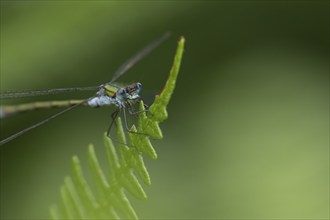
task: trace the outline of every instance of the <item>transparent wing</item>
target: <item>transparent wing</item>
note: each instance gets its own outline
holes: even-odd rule
[[[87,91],[97,90],[100,87],[96,86],[92,86],[90,87],[83,87],[63,88],[50,89],[40,90],[33,90],[13,91],[1,91],[0,94],[0,99],[4,99],[21,98],[27,97],[38,96],[54,94],[66,93],[70,92]]]
[[[157,47],[170,36],[170,32],[167,32],[162,36],[151,43],[144,48],[128,60],[117,69],[114,74],[111,81],[109,82],[113,82],[116,80],[121,76],[128,70],[143,58],[153,50]]]
[[[99,86],[93,86],[89,87],[84,87],[62,88],[51,89],[39,90],[33,90],[11,91],[0,91],[0,99],[5,99],[20,98],[38,96],[56,94],[72,92],[86,91],[90,91],[99,89]],[[111,82],[113,82],[121,76],[128,70],[148,54],[157,47],[170,36],[170,32],[165,33],[165,34],[148,45],[143,49],[133,56],[127,61],[118,68],[115,72],[112,78]]]

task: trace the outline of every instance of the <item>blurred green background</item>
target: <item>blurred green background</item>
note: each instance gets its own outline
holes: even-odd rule
[[[125,82],[142,82],[145,90],[158,91],[162,88],[172,63],[177,41],[182,34],[186,39],[186,48],[176,90],[169,106],[169,119],[161,125],[165,136],[164,140],[153,142],[159,156],[157,161],[145,159],[151,175],[152,185],[144,188],[150,198],[146,201],[131,200],[140,218],[240,218],[307,219],[329,218],[329,10],[329,1],[281,2],[149,1],[1,1],[1,90],[12,90],[91,86],[108,82],[116,68],[138,50],[167,31],[172,31],[172,37],[119,80]],[[87,166],[87,144],[94,143],[99,156],[103,159],[102,135],[109,125],[112,108],[91,109],[83,108],[74,110],[39,128],[32,131],[1,147],[1,219],[43,219],[48,217],[48,207],[59,199],[59,189],[65,175],[70,174],[70,158],[77,154]],[[53,109],[24,114],[1,121],[1,138],[5,137],[58,111]],[[88,92],[83,94],[58,95],[57,99],[90,97],[93,93]],[[22,100],[14,100],[3,104],[14,103]],[[37,100],[32,98],[23,100],[27,102]],[[36,99],[46,100],[54,96]]]

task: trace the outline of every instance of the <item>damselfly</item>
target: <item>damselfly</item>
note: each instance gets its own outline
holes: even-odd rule
[[[0,141],[0,146],[35,128],[40,126],[65,113],[80,106],[99,107],[113,105],[117,107],[117,110],[112,113],[112,121],[108,129],[108,136],[112,125],[119,112],[122,111],[124,118],[126,130],[131,133],[127,121],[126,110],[130,114],[135,115],[139,113],[134,111],[133,106],[136,103],[141,99],[140,95],[142,88],[142,84],[138,82],[125,86],[119,86],[115,81],[134,65],[168,38],[170,34],[168,32],[151,43],[137,53],[120,66],[115,72],[110,82],[98,86],[84,87],[62,88],[43,90],[35,90],[15,92],[0,92],[0,100],[6,99],[19,98],[64,93],[81,91],[98,90],[94,96],[84,100],[51,101],[49,102],[38,102],[13,106],[2,106],[0,109],[0,119],[16,113],[42,108],[61,107],[67,107],[67,108],[49,117],[6,138]]]

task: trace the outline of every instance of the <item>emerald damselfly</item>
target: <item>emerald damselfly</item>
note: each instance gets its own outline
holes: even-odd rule
[[[133,66],[158,46],[171,35],[169,33],[165,33],[164,35],[150,43],[120,66],[114,73],[110,82],[97,86],[65,88],[60,88],[41,90],[37,90],[17,91],[13,92],[9,91],[4,92],[0,92],[0,100],[9,99],[56,94],[83,91],[97,91],[95,95],[89,98],[81,100],[48,101],[42,102],[36,102],[24,104],[5,106],[0,106],[0,116],[1,120],[6,117],[22,112],[31,111],[38,109],[43,109],[55,107],[67,107],[67,108],[39,122],[16,133],[0,141],[0,146],[12,140],[35,128],[40,126],[61,115],[71,110],[81,106],[86,106],[95,108],[98,107],[114,105],[118,108],[112,113],[112,121],[108,129],[107,135],[109,135],[113,123],[121,110],[123,113],[126,131],[133,133],[142,134],[144,133],[134,132],[130,131],[127,120],[126,111],[130,114],[135,115],[142,111],[134,111],[133,106],[136,103],[141,99],[140,95],[142,90],[142,84],[138,82],[125,86],[121,86],[117,83],[115,81]]]

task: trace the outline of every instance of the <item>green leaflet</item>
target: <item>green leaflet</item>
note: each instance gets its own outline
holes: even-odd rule
[[[147,196],[136,176],[137,174],[147,186],[151,184],[150,176],[144,163],[142,155],[144,154],[153,159],[157,159],[157,155],[155,150],[152,145],[148,136],[129,133],[127,138],[120,118],[117,119],[117,133],[118,145],[116,149],[111,139],[104,135],[104,143],[107,159],[107,175],[104,174],[94,150],[94,146],[89,144],[88,151],[89,168],[91,175],[93,184],[96,189],[95,196],[93,193],[81,167],[79,158],[73,155],[72,162],[72,169],[71,176],[65,177],[64,182],[60,190],[60,203],[50,206],[50,214],[53,219],[119,219],[123,218],[138,219],[137,215],[125,194],[127,192],[139,199],[147,199]],[[159,123],[167,119],[168,114],[166,109],[174,90],[181,62],[185,41],[182,36],[179,42],[172,67],[165,86],[161,94],[156,96],[154,102],[150,107],[148,113],[143,113],[139,114],[138,123],[137,127],[133,126],[130,130],[146,133],[152,138],[159,139],[163,138]],[[143,102],[141,100],[139,109],[144,110]]]

